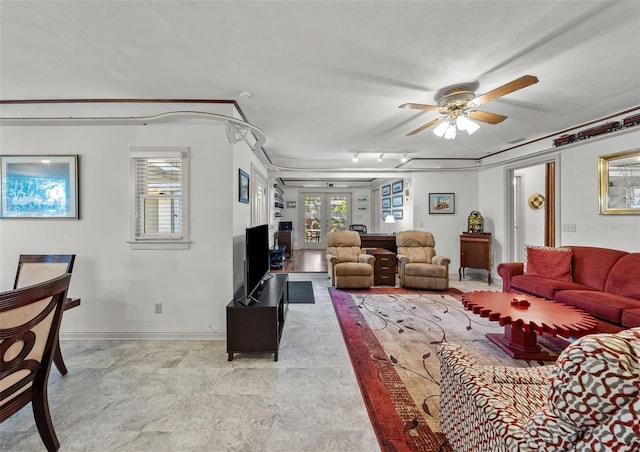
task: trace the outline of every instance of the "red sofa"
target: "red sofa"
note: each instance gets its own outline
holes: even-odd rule
[[[558,301],[581,309],[600,319],[618,326],[628,328],[640,326],[640,254],[605,248],[582,246],[569,246],[572,254],[571,258],[570,279],[558,279],[524,273],[522,262],[500,263],[497,270],[502,279],[504,292],[528,294]]]

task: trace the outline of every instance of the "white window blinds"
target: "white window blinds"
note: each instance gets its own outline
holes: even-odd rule
[[[135,197],[135,214],[134,241],[160,241],[174,240],[179,241],[185,239],[186,221],[186,194],[185,179],[186,171],[184,154],[180,152],[132,152],[132,163]]]

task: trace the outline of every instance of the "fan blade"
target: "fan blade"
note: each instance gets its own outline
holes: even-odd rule
[[[416,109],[430,111],[438,111],[441,107],[430,105],[411,103],[407,103],[399,106],[399,108],[410,109]]]
[[[480,105],[510,93],[524,88],[538,82],[537,76],[525,75],[495,89],[475,98],[472,102],[475,105]]]
[[[414,130],[408,133],[407,132],[407,136],[410,136],[418,133],[435,124],[446,118],[442,117],[441,118],[437,118]]]
[[[502,115],[483,111],[471,111],[467,113],[468,117],[475,120],[491,124],[497,124],[507,119],[507,116]]]

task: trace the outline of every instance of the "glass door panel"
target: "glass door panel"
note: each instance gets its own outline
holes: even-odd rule
[[[351,214],[350,209],[351,194],[317,193],[302,193],[300,201],[304,207],[303,214],[300,224],[304,225],[304,230],[299,240],[301,243],[301,248],[308,249],[322,249],[326,248],[325,238],[327,233],[331,231],[346,230],[350,221]]]
[[[330,231],[339,231],[346,230],[347,228],[349,209],[347,197],[346,195],[329,195],[330,200],[329,204],[330,210]]]
[[[302,248],[320,248],[321,239],[323,235],[322,221],[323,217],[323,200],[324,196],[321,194],[305,194],[303,203],[304,207],[304,231],[303,244]]]

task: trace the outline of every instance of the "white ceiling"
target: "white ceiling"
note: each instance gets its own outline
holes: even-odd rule
[[[250,122],[263,130],[267,137],[265,151],[275,166],[304,169],[397,168],[402,153],[409,152],[415,166],[419,159],[479,158],[510,147],[515,140],[531,140],[640,105],[640,1],[469,1],[232,1],[0,1],[0,96],[1,100],[75,98],[179,98],[236,100]],[[539,78],[538,83],[483,105],[480,109],[508,116],[508,120],[496,125],[484,124],[472,137],[461,133],[453,142],[435,137],[430,129],[409,138],[406,133],[437,117],[437,113],[398,109],[398,105],[409,102],[434,104],[444,88],[463,83],[481,94],[528,73]],[[350,159],[357,150],[362,157],[356,164]],[[382,152],[387,153],[381,164],[375,159]]]

